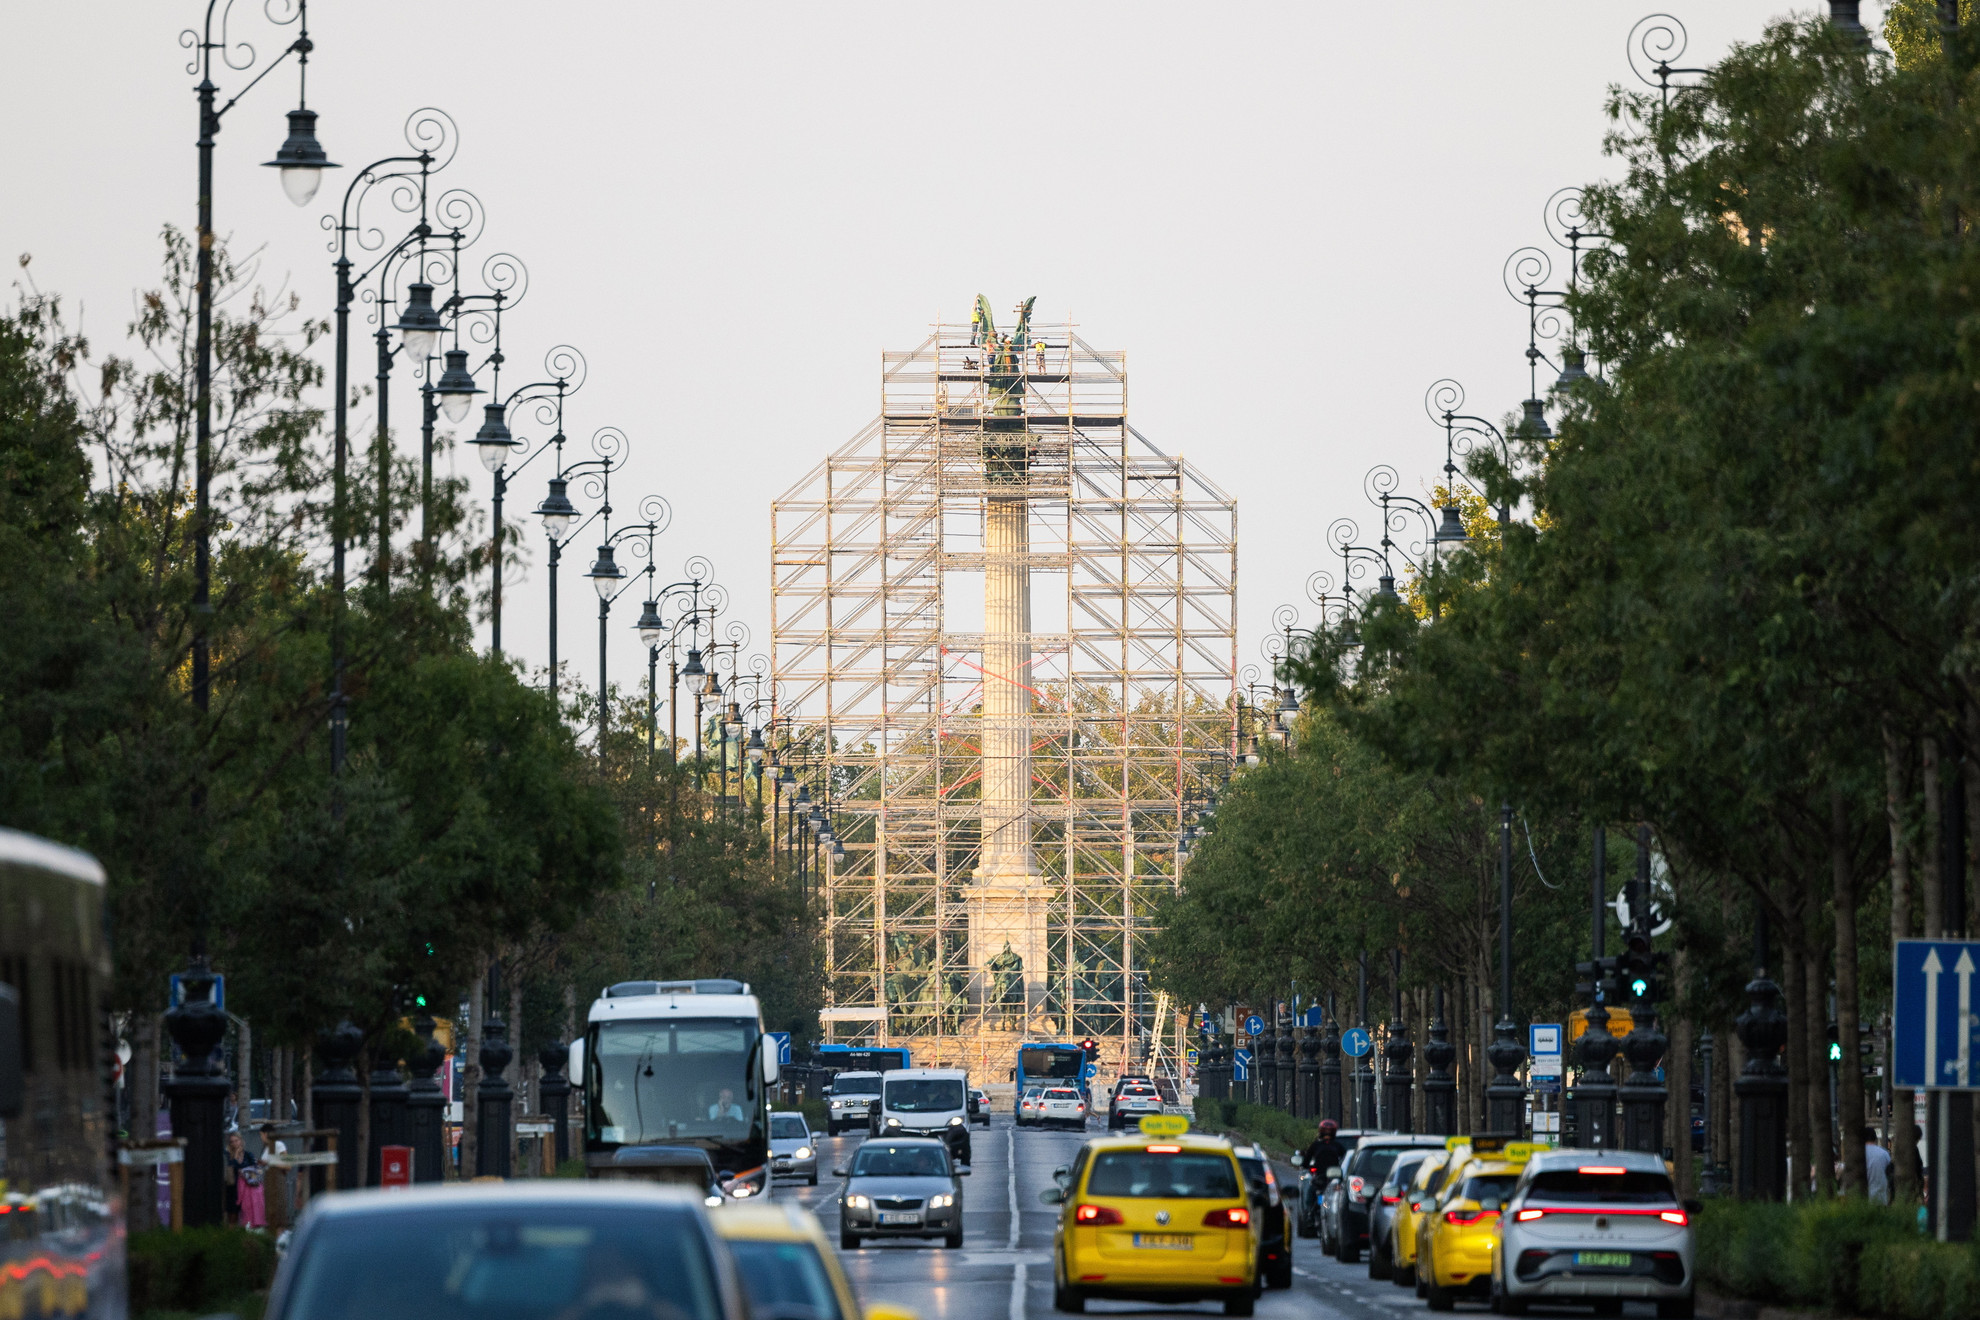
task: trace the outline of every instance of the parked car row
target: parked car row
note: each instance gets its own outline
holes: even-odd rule
[[[1598,1315],[1619,1315],[1626,1299],[1653,1301],[1665,1320],[1688,1320],[1694,1309],[1693,1249],[1690,1220],[1698,1205],[1680,1200],[1667,1163],[1654,1153],[1550,1148],[1493,1137],[1416,1137],[1391,1133],[1341,1132],[1335,1138],[1350,1150],[1342,1164],[1303,1175],[1297,1231],[1346,1264],[1368,1251],[1368,1276],[1413,1288],[1432,1311],[1448,1311],[1459,1298],[1489,1301],[1501,1314],[1523,1314],[1534,1302],[1590,1304]]]

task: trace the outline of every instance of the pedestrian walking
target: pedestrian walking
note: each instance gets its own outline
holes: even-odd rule
[[[1889,1204],[1891,1199],[1891,1178],[1892,1156],[1888,1150],[1878,1143],[1877,1134],[1873,1127],[1865,1126],[1860,1133],[1864,1146],[1868,1200],[1878,1204]]]

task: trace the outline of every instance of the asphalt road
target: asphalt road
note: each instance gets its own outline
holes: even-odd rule
[[[974,1128],[972,1174],[965,1182],[964,1248],[950,1252],[938,1241],[898,1240],[873,1243],[839,1256],[861,1299],[909,1306],[925,1320],[1044,1320],[1053,1316],[1051,1246],[1055,1209],[1038,1201],[1056,1166],[1068,1163],[1087,1134],[1100,1135],[1105,1124],[1093,1124],[1086,1135],[1068,1130],[1014,1129],[1007,1114],[998,1113],[990,1129]],[[1346,1266],[1320,1254],[1316,1242],[1295,1240],[1295,1286],[1289,1291],[1267,1291],[1257,1300],[1259,1319],[1392,1320],[1404,1313],[1429,1317],[1412,1291],[1367,1278],[1365,1266]],[[847,1135],[823,1141],[820,1185],[778,1184],[774,1194],[779,1199],[796,1198],[816,1212],[830,1240],[838,1240],[837,1183],[829,1169],[847,1163],[862,1137]],[[1087,1303],[1088,1314],[1157,1317],[1167,1315],[1222,1315],[1218,1303],[1172,1306],[1094,1300]],[[1460,1304],[1460,1313],[1486,1314],[1485,1306]]]

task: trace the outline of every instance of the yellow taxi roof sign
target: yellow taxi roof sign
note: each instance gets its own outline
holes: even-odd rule
[[[1142,1117],[1139,1121],[1139,1129],[1144,1136],[1155,1138],[1179,1137],[1189,1130],[1189,1122],[1186,1116],[1174,1114],[1150,1114]]]
[[[1507,1142],[1500,1156],[1504,1162],[1523,1165],[1535,1154],[1552,1148],[1542,1143],[1526,1142]]]
[[[1445,1148],[1447,1152],[1454,1152],[1470,1144],[1471,1138],[1467,1135],[1455,1135],[1446,1137]]]

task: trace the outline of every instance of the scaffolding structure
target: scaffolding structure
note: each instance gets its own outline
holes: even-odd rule
[[[827,960],[826,1039],[912,1043],[918,1062],[999,1068],[1017,1039],[1105,1038],[1123,1060],[1149,1058],[1158,1016],[1139,958],[1156,895],[1175,884],[1175,847],[1187,798],[1202,798],[1227,773],[1235,747],[1236,504],[1183,459],[1161,452],[1128,423],[1126,355],[1092,348],[1068,324],[1028,333],[1028,303],[1014,340],[977,325],[941,324],[915,349],[882,354],[881,414],[772,504],[772,664],[782,710],[817,754],[813,783],[827,787],[844,856],[820,881]]]

